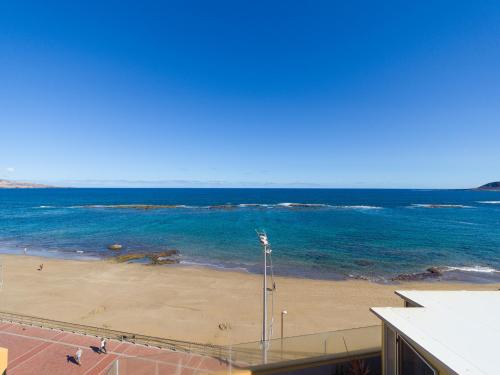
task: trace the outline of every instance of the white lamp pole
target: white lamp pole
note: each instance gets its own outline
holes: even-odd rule
[[[283,310],[281,313],[281,358],[283,358],[283,348],[284,330],[284,318],[287,314],[287,310]]]

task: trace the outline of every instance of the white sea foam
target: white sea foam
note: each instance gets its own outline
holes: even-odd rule
[[[470,225],[474,226],[481,225],[481,224],[471,222],[463,221],[456,221],[456,223],[461,224]]]
[[[288,203],[278,203],[277,206],[284,207],[294,208],[307,207],[330,207],[330,206],[326,204],[310,203],[290,203],[286,202]]]
[[[335,208],[344,209],[365,210],[376,210],[381,209],[383,208],[379,206],[361,205],[342,205],[340,206],[335,206]]]
[[[326,204],[304,203],[280,203],[276,205],[279,206],[284,207],[299,208],[304,207],[321,208],[321,207],[325,208],[346,209],[362,210],[383,209],[379,206],[363,205],[330,205]]]
[[[272,205],[267,204],[249,203],[241,203],[243,204],[239,204],[238,207],[247,208],[258,207],[262,207],[266,208],[272,206]]]
[[[500,204],[500,201],[479,201],[476,203],[487,204]]]
[[[481,266],[475,265],[477,266],[473,266],[453,267],[444,267],[445,272],[446,271],[457,271],[468,272],[487,273],[500,273],[500,270],[495,269],[490,267]]]

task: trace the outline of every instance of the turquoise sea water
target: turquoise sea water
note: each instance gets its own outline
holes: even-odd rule
[[[447,267],[446,278],[474,281],[500,280],[500,238],[500,192],[457,190],[372,190],[340,189],[38,189],[26,190],[0,189],[0,252],[21,254],[25,246],[31,254],[74,258],[103,257],[111,255],[106,245],[117,242],[124,245],[124,252],[165,250],[174,248],[180,250],[182,262],[203,264],[259,272],[261,265],[261,252],[254,229],[266,230],[271,242],[276,273],[318,278],[363,277],[380,280],[389,279],[397,274],[421,272],[430,266]],[[149,205],[166,207],[147,209],[120,205]]]

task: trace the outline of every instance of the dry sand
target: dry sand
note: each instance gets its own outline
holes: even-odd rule
[[[260,340],[262,278],[258,275],[186,266],[152,266],[137,264],[118,264],[107,261],[75,261],[11,255],[0,255],[3,266],[3,287],[0,291],[0,310],[20,313],[53,319],[163,337],[207,343],[224,344]],[[396,289],[493,290],[500,288],[500,284],[468,284],[433,282],[409,282],[396,285],[383,285],[360,280],[332,281],[278,277],[274,309],[275,315],[275,337],[279,336],[279,322],[281,310],[286,309],[285,336],[289,336],[378,324],[378,320],[368,311],[371,306],[402,306],[402,300],[393,294]],[[224,330],[218,329],[221,322],[231,328]],[[44,264],[43,271],[36,271],[40,263]]]

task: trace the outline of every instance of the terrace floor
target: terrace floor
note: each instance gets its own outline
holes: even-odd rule
[[[26,375],[30,374],[45,375],[63,374],[68,375],[106,375],[116,359],[120,359],[121,366],[119,374],[151,375],[175,374],[179,375],[204,374],[226,370],[226,364],[216,359],[199,355],[161,349],[112,340],[108,340],[107,348],[108,354],[100,354],[96,351],[99,346],[99,338],[60,331],[11,323],[0,323],[0,347],[8,348],[8,367],[7,371],[9,375]],[[83,351],[81,367],[71,361],[79,346]]]

